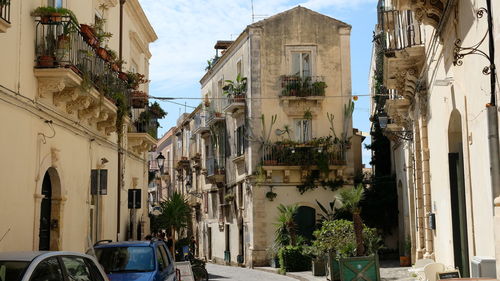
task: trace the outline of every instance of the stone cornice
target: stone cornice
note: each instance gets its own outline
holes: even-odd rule
[[[130,30],[129,33],[129,37],[130,37],[132,42],[135,43],[142,53],[144,53],[148,60],[150,59],[152,55],[147,44],[142,40],[141,39],[138,33],[132,30]]]
[[[142,33],[145,37],[145,40],[149,43],[156,41],[158,38],[144,11],[138,1],[139,0],[128,0],[124,6],[126,11],[130,16],[131,20],[136,22],[141,29]]]

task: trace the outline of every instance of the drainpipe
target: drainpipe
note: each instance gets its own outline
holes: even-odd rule
[[[120,222],[121,216],[120,217],[121,209],[121,192],[123,185],[123,169],[122,165],[123,157],[122,143],[123,133],[123,127],[118,130],[122,132],[121,136],[119,133],[117,142],[118,144],[118,161],[117,170],[118,168],[117,177],[117,222],[116,237],[116,241],[120,241],[120,234],[121,226]],[[121,61],[123,57],[122,53],[123,33],[123,7],[126,1],[127,0],[120,0],[119,25],[119,60]],[[120,65],[120,71],[122,71],[122,65]]]
[[[424,227],[425,231],[425,247],[426,251],[423,258],[434,259],[433,248],[433,235],[432,230],[429,226],[429,216],[428,214],[432,212],[431,207],[431,193],[430,170],[430,162],[429,164],[430,156],[428,140],[427,113],[423,112],[421,122],[422,122],[421,139],[422,146],[423,166],[423,187],[424,219],[425,223]]]
[[[488,13],[488,34],[489,44],[490,76],[490,86],[491,90],[490,103],[486,105],[488,121],[488,139],[490,154],[490,168],[493,199],[500,196],[500,167],[499,136],[499,132],[498,117],[496,101],[496,77],[495,56],[495,52],[492,15],[493,11],[491,4],[491,0],[486,0]]]
[[[424,246],[425,246],[424,225],[424,218],[423,199],[422,176],[422,160],[420,132],[419,124],[417,118],[415,118],[414,125],[414,134],[415,156],[415,161],[414,165],[416,170],[416,179],[415,177],[416,187],[415,185],[416,192],[415,196],[416,204],[417,230],[416,257],[418,259],[422,259],[425,251]]]

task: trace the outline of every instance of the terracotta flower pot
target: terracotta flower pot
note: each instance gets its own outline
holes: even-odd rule
[[[106,50],[106,49],[100,47],[96,49],[96,54],[101,58],[106,61],[109,61],[109,55],[107,51]]]
[[[111,65],[111,69],[115,71],[116,72],[118,72],[120,68],[119,67],[116,63],[112,63]]]
[[[90,26],[85,24],[81,24],[80,27],[80,32],[84,38],[85,41],[91,46],[95,48],[96,48],[99,46],[99,42],[97,38],[96,38],[93,30]]]
[[[126,73],[124,72],[119,72],[118,76],[119,78],[120,79],[126,82],[127,80],[128,82],[128,78]]]
[[[40,67],[53,67],[55,63],[55,58],[52,56],[46,55],[42,55],[38,57],[37,62],[37,66]]]
[[[40,22],[43,24],[59,23],[63,21],[62,20],[61,14],[57,13],[52,13],[52,14],[40,16]]]

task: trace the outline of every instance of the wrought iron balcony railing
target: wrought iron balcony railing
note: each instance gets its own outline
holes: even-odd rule
[[[148,107],[144,108],[131,108],[131,112],[132,128],[132,133],[146,133],[150,135],[156,139],[157,137],[157,133],[159,125],[158,119],[151,115],[149,111]]]
[[[263,149],[263,166],[305,166],[326,164],[329,165],[346,165],[346,145],[339,144],[307,145],[295,144],[291,145],[287,144],[277,144],[265,145]]]
[[[194,117],[194,126],[193,131],[192,129],[193,134],[203,133],[207,131],[209,131],[208,126],[206,122],[206,120],[208,116],[206,111],[202,111],[197,113],[196,113]]]
[[[282,90],[281,95],[283,97],[300,97],[325,96],[325,90],[327,86],[322,76],[314,76],[302,77],[294,75],[286,75],[280,77]]]
[[[121,92],[125,94],[127,87],[126,82],[120,79],[117,67],[112,61],[101,58],[96,50],[101,49],[91,46],[84,38],[79,27],[68,17],[62,17],[61,21],[48,23],[38,20],[36,26],[36,39],[35,43],[36,51],[36,68],[66,68],[70,69],[80,76],[83,80],[82,87],[94,87],[105,96],[113,100],[113,94]]]
[[[209,108],[206,113],[206,122],[207,126],[209,126],[215,124],[216,122],[225,120],[224,113],[213,108]]]
[[[382,8],[379,12],[379,18],[382,22],[381,23],[384,33],[386,51],[396,51],[401,50],[415,46],[422,45],[424,41],[421,25],[416,19],[414,13],[410,10],[401,11],[397,10],[384,10]]]
[[[10,9],[10,1],[12,0],[8,0],[6,1],[0,1],[0,18],[10,24],[10,14],[11,16]]]
[[[220,165],[222,161],[217,161],[219,160],[212,156],[208,156],[205,162],[205,165],[207,176],[224,175],[225,173],[224,165]]]

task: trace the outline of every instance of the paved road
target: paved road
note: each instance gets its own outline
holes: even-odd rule
[[[296,279],[273,273],[264,272],[262,271],[249,269],[245,268],[225,266],[212,264],[207,263],[206,268],[208,271],[210,276],[209,281],[230,281],[228,280],[246,281],[291,281]]]

